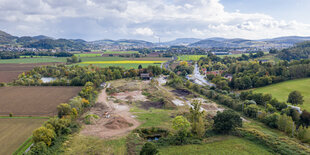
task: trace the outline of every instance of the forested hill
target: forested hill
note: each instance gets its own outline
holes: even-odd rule
[[[296,46],[290,48],[284,49],[279,52],[277,57],[284,60],[293,60],[308,59],[310,54],[310,41],[305,41],[307,42],[304,42],[296,44]]]
[[[81,50],[85,48],[86,46],[86,41],[76,40],[58,39],[57,40],[49,39],[44,39],[33,42],[27,43],[23,46],[25,47],[32,48],[49,49],[53,49],[57,48],[64,49],[72,49]]]

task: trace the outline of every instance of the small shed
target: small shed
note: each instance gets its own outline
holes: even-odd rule
[[[150,76],[149,73],[141,73],[140,76],[142,80],[150,80]]]

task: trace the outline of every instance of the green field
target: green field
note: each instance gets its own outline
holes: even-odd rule
[[[154,109],[146,110],[136,107],[130,109],[130,111],[137,116],[137,118],[142,124],[138,127],[165,127],[165,128],[169,127],[172,119],[170,116],[171,110],[158,109]]]
[[[134,64],[91,64],[92,63],[88,64],[84,64],[80,63],[76,65],[82,66],[86,66],[91,65],[105,68],[111,66],[120,67],[124,67],[126,69],[132,69],[130,68],[138,69],[138,66],[141,65],[136,63]],[[142,66],[143,68],[147,68],[149,66],[159,66],[162,64],[156,64],[150,63],[152,64],[141,64]],[[73,64],[75,65],[77,64]]]
[[[307,79],[300,79],[287,81],[275,84],[270,85],[268,86],[255,89],[254,88],[254,92],[261,93],[267,93],[272,94],[272,96],[276,98],[280,101],[286,102],[289,94],[292,91],[297,90],[301,92],[304,97],[304,103],[301,107],[301,108],[305,108],[308,111],[310,111],[310,78],[305,78]]]
[[[0,59],[0,63],[40,63],[57,62],[66,62],[66,59],[68,58],[62,57],[44,57],[46,58],[42,57],[44,58],[28,58],[12,59]]]
[[[131,54],[140,53],[137,51],[109,51],[109,50],[102,53],[107,54]]]
[[[126,139],[124,138],[108,140],[105,140],[100,138],[84,136],[79,134],[77,134],[69,138],[68,143],[64,142],[66,143],[62,146],[65,148],[63,148],[65,152],[62,154],[66,155],[85,154],[94,154],[92,155],[99,154],[97,155],[105,154],[122,155],[126,154]]]
[[[189,61],[194,60],[192,61],[197,61],[202,57],[207,57],[207,55],[180,55],[182,56],[178,56],[178,61]]]
[[[54,56],[31,56],[27,55],[23,55],[19,57],[22,58],[50,58]]]
[[[19,148],[32,134],[33,130],[41,126],[46,119],[35,119],[27,118],[29,119],[21,118],[0,118],[0,154],[11,154]]]
[[[78,54],[74,54],[75,56],[80,57],[95,57],[102,56],[102,54],[98,53],[82,53]]]
[[[214,142],[209,142],[210,143],[199,145],[194,145],[174,146],[164,147],[159,149],[159,154],[162,155],[199,155],[197,154],[206,155],[204,154],[211,155],[216,155],[220,154],[223,155],[227,154],[234,155],[252,155],[265,154],[263,155],[271,154],[267,149],[260,145],[254,143],[245,139],[240,138],[231,136],[222,136],[220,137],[211,137],[210,141],[214,138]]]

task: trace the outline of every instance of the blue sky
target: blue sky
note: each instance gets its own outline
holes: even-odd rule
[[[310,0],[158,0],[154,1],[148,0],[60,0],[0,0],[0,29],[14,35],[21,36],[45,35],[57,38],[70,38],[74,39],[78,38],[87,40],[112,39],[141,39],[156,42],[160,37],[162,41],[168,41],[177,38],[201,38],[218,37],[235,38],[256,39],[269,38],[294,35],[305,36],[310,36],[310,19],[309,21]]]

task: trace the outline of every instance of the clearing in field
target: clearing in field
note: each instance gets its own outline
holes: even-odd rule
[[[192,145],[176,146],[172,146],[161,148],[159,149],[159,153],[165,155],[180,155],[199,154],[228,154],[243,155],[262,154],[266,155],[271,154],[267,149],[260,145],[254,143],[245,139],[240,138],[231,136],[220,136],[216,137],[211,137],[206,144],[198,145]]]
[[[44,65],[48,65],[59,64],[57,63],[37,63],[35,64],[0,64],[0,82],[5,82],[5,83],[9,82],[13,82],[13,80],[17,79],[19,74],[23,73],[24,72],[28,71],[34,68],[35,67]]]
[[[190,60],[194,61],[198,61],[201,57],[207,57],[207,55],[180,55],[182,56],[178,56],[178,61],[192,61]]]
[[[53,116],[57,114],[57,106],[61,103],[65,103],[75,96],[81,91],[81,87],[2,87],[0,90],[0,115],[7,116],[11,113],[15,116]]]
[[[7,154],[11,154],[19,148],[32,134],[33,130],[41,126],[46,119],[41,119],[21,118],[0,118],[0,154],[3,155]]]
[[[259,93],[267,93],[272,94],[273,97],[278,99],[279,101],[286,102],[288,98],[289,93],[295,90],[300,91],[301,93],[304,97],[304,102],[302,106],[300,107],[305,109],[308,111],[310,111],[310,78],[305,78],[307,79],[300,79],[287,81],[259,88],[253,90],[254,92]]]

